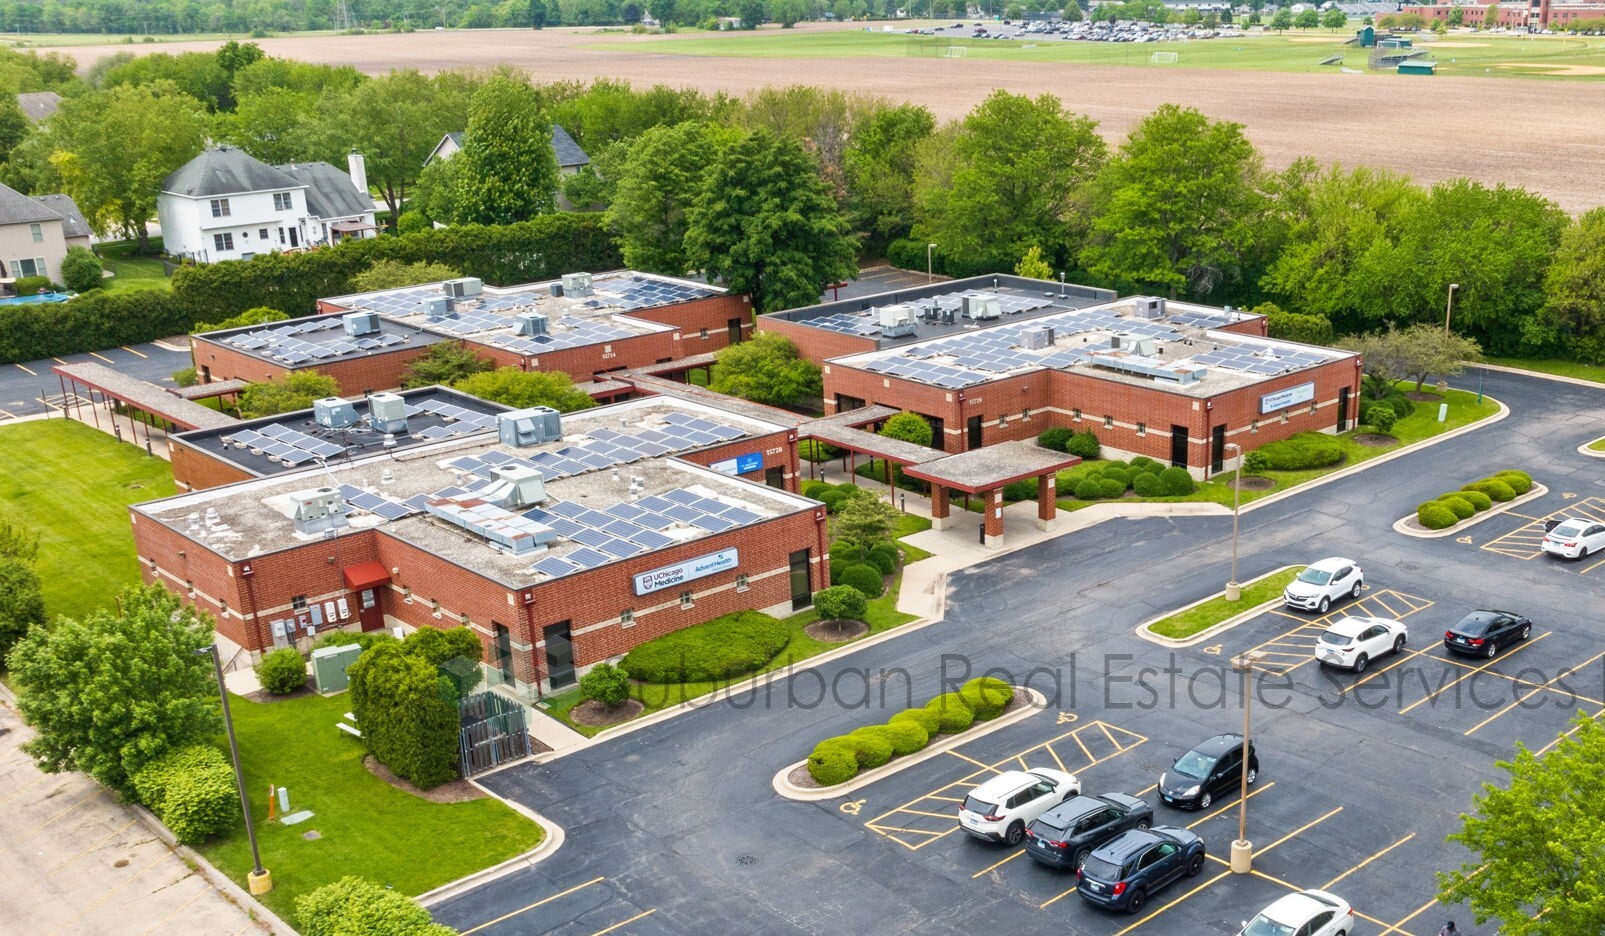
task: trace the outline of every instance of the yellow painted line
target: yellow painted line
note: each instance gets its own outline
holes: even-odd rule
[[[578,891],[594,885],[606,879],[604,876],[598,876],[584,883],[570,888],[557,894],[550,896],[480,925],[461,932],[460,936],[469,936],[504,921]]]
[[[1406,652],[1399,654],[1397,659],[1383,667],[1373,670],[1367,675],[1351,684],[1349,688],[1354,689],[1396,667],[1408,662],[1417,657],[1423,657],[1437,661],[1440,658],[1428,656],[1424,651],[1406,649]]]
[[[1584,569],[1580,570],[1579,574],[1587,574],[1597,568],[1605,564],[1605,559],[1601,559],[1600,561],[1593,564]]]
[[[965,800],[962,798],[939,796],[941,795],[930,794],[926,798],[949,802],[958,803],[962,804]]]
[[[1516,653],[1526,649],[1549,636],[1552,632],[1545,633],[1526,641],[1522,645],[1502,656],[1498,656],[1473,669],[1469,672],[1403,709],[1399,711],[1401,715],[1405,714],[1420,705],[1434,700],[1444,692],[1468,678],[1486,670],[1497,662],[1508,659]]]
[[[22,836],[22,840],[28,838],[65,816],[99,794],[101,788],[97,786],[81,799],[57,813]]]
[[[1072,733],[1072,738],[1078,744],[1090,765],[1098,763],[1098,759],[1093,756],[1085,744],[1080,738],[1079,731]]]
[[[901,832],[916,835],[927,836],[939,834],[934,830],[913,829],[904,827],[866,823],[871,828],[883,833],[890,832]]]
[[[96,908],[133,883],[158,864],[168,857],[169,853],[164,848],[152,861],[141,868],[130,877],[108,891],[92,904],[82,908],[60,924],[49,936],[61,932],[63,927],[79,919]],[[186,876],[193,875],[193,871],[187,872]]]
[[[90,352],[91,355],[109,364],[116,364],[113,360],[102,355],[96,352]]]
[[[1024,850],[1017,851],[1005,858],[973,874],[972,879],[979,878],[986,874],[1007,863],[1020,857],[1025,854]]]
[[[913,850],[918,850],[960,829],[956,821],[953,826],[945,831],[934,835],[926,841],[914,846],[906,846]]]
[[[36,372],[25,366],[17,362],[13,365],[21,369],[27,373],[32,376],[38,376]]]
[[[108,840],[126,830],[138,820],[134,819],[114,830],[88,846],[78,853],[49,872],[46,877],[52,876],[75,862]]]
[[[1416,910],[1395,924],[1387,925],[1378,936],[1386,936],[1393,933],[1409,933],[1401,928],[1419,915],[1432,908],[1440,905],[1437,900],[1433,899]]]
[[[956,822],[957,820],[953,814],[945,813],[937,813],[905,808],[898,811],[907,814],[924,816],[938,818]]]
[[[1039,909],[1045,909],[1054,903],[1075,892],[1077,888],[1073,887],[1058,894],[1039,905]]]
[[[1123,747],[1117,742],[1108,728],[1103,722],[1099,721],[1094,723],[1102,732],[1111,745],[1118,751],[1124,751]]]
[[[36,779],[27,783],[20,787],[16,788],[14,792],[4,798],[0,798],[0,806],[19,796],[33,786],[48,779],[50,779],[55,775],[47,774],[40,774]],[[31,762],[31,758],[21,758],[14,763],[21,764],[27,762]]]
[[[1566,676],[1576,675],[1577,670],[1563,669],[1561,673],[1544,683],[1533,688],[1527,693],[1486,718],[1475,726],[1463,732],[1463,736],[1469,736],[1540,692],[1551,688],[1550,684]],[[1604,651],[1584,663],[1580,669],[1590,666],[1605,656]]]
[[[1153,784],[1133,794],[1136,797],[1140,797],[1155,791],[1157,788],[1157,784]]]
[[[1216,817],[1238,805],[1238,801],[1233,801],[1211,813],[1189,824],[1186,828],[1191,829],[1207,821]],[[1266,791],[1275,786],[1275,780],[1251,791],[1248,798],[1251,799],[1261,793]]]
[[[236,931],[230,936],[239,936],[256,925],[254,920],[248,920],[246,924]]]
[[[1266,846],[1255,851],[1255,855],[1261,855],[1271,850],[1290,839],[1298,835],[1342,811],[1345,808],[1340,806],[1335,808],[1322,816],[1310,822]]]
[[[54,360],[58,363],[63,364],[69,363],[58,357],[52,357],[52,360]]]
[[[1571,736],[1578,730],[1577,725],[1573,727],[1561,734],[1555,739],[1537,751],[1535,756],[1541,757],[1556,746],[1563,740]],[[1605,714],[1605,708],[1591,716],[1596,720]]]
[[[124,350],[143,358],[147,358],[149,356],[125,345],[119,346]]]
[[[1368,857],[1333,879],[1320,886],[1320,890],[1327,890],[1350,875],[1362,869],[1369,864],[1401,845],[1413,839],[1416,834],[1412,832],[1392,844]]]
[[[203,885],[200,890],[150,927],[142,931],[138,936],[147,936],[158,931],[161,927],[180,913],[191,904],[212,890],[211,886],[203,881]]]
[[[1232,873],[1231,870],[1227,870],[1196,886],[1191,890],[1172,900],[1156,910],[1134,923],[1117,932],[1114,936],[1124,936],[1172,907],[1193,896]]]
[[[1251,869],[1250,874],[1296,892],[1302,892],[1304,888],[1277,877],[1263,872],[1257,869]],[[1351,912],[1356,916],[1380,926],[1387,926],[1385,922],[1355,909],[1351,905]],[[1229,862],[1214,856],[1210,857],[1229,867]]]
[[[995,773],[1002,773],[996,767],[986,764],[950,749],[946,753],[972,764],[984,770],[991,771]]]
[[[656,912],[656,908],[653,908],[605,929],[597,931],[593,936],[604,936],[604,934],[610,933],[626,925],[637,921],[651,915]]]
[[[1299,621],[1303,623],[1307,620],[1291,613],[1276,609],[1272,609],[1268,613]]]
[[[1058,769],[1066,772],[1070,772],[1051,744],[1045,746],[1047,751],[1056,763]]]
[[[1484,670],[1483,675],[1501,678],[1514,684],[1544,689],[1551,692],[1565,696],[1569,699],[1594,705],[1605,706],[1605,700],[1598,700],[1570,691],[1537,683],[1494,670]],[[1437,657],[1423,651],[1421,655],[1425,658],[1470,671],[1475,674],[1479,667],[1454,658]]]

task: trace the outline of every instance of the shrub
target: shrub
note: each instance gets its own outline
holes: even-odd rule
[[[1139,473],[1146,472],[1156,473],[1162,470],[1165,466],[1153,459],[1146,456],[1137,456],[1130,461],[1129,465],[1132,470]]]
[[[869,560],[887,575],[892,575],[895,571],[901,555],[896,544],[883,542],[876,544],[869,549],[868,554]]]
[[[314,640],[313,649],[319,649],[330,646],[358,645],[367,650],[377,643],[392,641],[396,639],[386,630],[376,630],[371,632],[329,631],[319,636]]]
[[[889,724],[901,721],[908,721],[918,725],[928,736],[936,734],[940,730],[941,720],[935,712],[927,708],[910,708],[894,715],[888,720]]]
[[[864,563],[850,565],[843,570],[841,577],[841,584],[859,590],[867,600],[878,598],[883,594],[884,586],[882,574],[878,568]]]
[[[238,790],[233,769],[219,749],[208,745],[194,745],[171,751],[142,768],[132,778],[136,794],[162,821],[182,844],[194,843],[228,829],[239,814]]]
[[[847,493],[837,488],[830,488],[814,496],[825,504],[828,513],[835,513],[839,508],[842,501],[847,498]]]
[[[1440,498],[1438,502],[1452,511],[1458,520],[1468,519],[1475,514],[1476,510],[1472,503],[1462,497],[1454,495],[1446,495]]]
[[[265,690],[274,695],[287,695],[305,686],[307,679],[306,661],[298,650],[290,647],[284,647],[266,654],[255,668],[258,680]]]
[[[830,460],[841,456],[842,450],[814,439],[805,439],[797,443],[799,458],[813,462],[821,462]]]
[[[620,705],[628,699],[630,694],[629,674],[626,670],[603,661],[592,668],[579,680],[579,692],[584,699],[597,702],[609,708]]]
[[[99,258],[88,248],[75,246],[68,249],[60,265],[60,270],[64,285],[71,291],[80,293],[99,288],[103,285],[103,267]]]
[[[199,381],[199,375],[197,371],[194,367],[187,367],[174,372],[171,376],[175,384],[180,387],[191,387],[197,385]]]
[[[1073,489],[1073,493],[1076,498],[1082,500],[1096,500],[1103,496],[1101,483],[1098,479],[1089,477],[1079,481]]]
[[[974,722],[974,714],[960,694],[955,691],[935,697],[924,707],[938,716],[940,732],[950,734],[967,729]]]
[[[1123,490],[1130,485],[1133,473],[1128,469],[1117,464],[1104,467],[1091,474],[1101,480],[1111,480],[1120,482]]]
[[[1011,482],[1003,487],[1003,499],[1007,502],[1016,502],[1034,500],[1037,492],[1037,482],[1033,479]]]
[[[1426,528],[1432,530],[1445,529],[1457,523],[1458,519],[1452,510],[1447,506],[1437,502],[1430,502],[1418,508],[1418,521]]]
[[[1467,485],[1465,489],[1480,491],[1486,494],[1493,500],[1501,503],[1510,501],[1516,496],[1513,488],[1503,480],[1498,478],[1490,478]]]
[[[980,677],[966,682],[959,691],[960,697],[973,712],[977,720],[989,720],[998,716],[1013,698],[1014,690],[1008,683],[994,677]]]
[[[17,296],[31,296],[50,291],[52,284],[48,277],[42,276],[26,276],[18,278],[15,282],[14,287]]]
[[[816,480],[808,480],[803,482],[800,489],[803,496],[818,499],[818,495],[831,487],[827,482]]]
[[[746,611],[728,615],[656,638],[631,650],[620,664],[635,678],[651,683],[709,681],[748,674],[765,666],[790,641],[790,632],[784,623],[760,612]]]
[[[900,756],[916,752],[924,748],[928,742],[929,733],[918,723],[907,719],[899,721],[891,720],[877,729],[890,743],[894,754]]]
[[[1158,475],[1144,472],[1137,475],[1133,481],[1133,489],[1136,494],[1143,497],[1151,497],[1162,496],[1165,491]]]
[[[1269,465],[1266,456],[1256,450],[1247,453],[1243,458],[1242,467],[1244,472],[1251,475],[1259,475],[1268,469]]]
[[[851,745],[854,752],[859,769],[871,769],[881,766],[891,759],[893,744],[874,727],[865,727],[856,730],[843,737],[846,742]]]
[[[1398,418],[1402,419],[1412,414],[1414,410],[1414,403],[1401,391],[1396,389],[1388,393],[1384,400],[1395,412]]]
[[[1507,471],[1496,474],[1492,479],[1501,481],[1508,485],[1517,497],[1529,492],[1533,485],[1531,478],[1525,472],[1515,471]]]
[[[1039,434],[1037,442],[1041,447],[1057,451],[1065,451],[1066,445],[1074,434],[1072,430],[1062,427],[1053,427]]]
[[[1065,451],[1069,454],[1077,456],[1085,460],[1098,459],[1101,449],[1097,436],[1091,431],[1074,433],[1065,446]]]
[[[1458,492],[1454,495],[1470,502],[1474,509],[1479,512],[1491,508],[1492,499],[1485,492],[1472,490],[1474,491],[1462,491]]]
[[[1162,488],[1167,496],[1183,496],[1192,494],[1196,488],[1196,483],[1190,474],[1186,469],[1178,467],[1165,468],[1160,474],[1159,478]]]
[[[1532,480],[1530,474],[1524,471],[1516,469],[1508,469],[1496,473],[1495,477],[1515,476],[1527,481],[1530,484]]]
[[[1270,443],[1253,452],[1263,458],[1264,469],[1291,471],[1326,467],[1341,462],[1345,456],[1344,444],[1334,437],[1316,432],[1302,432],[1284,440]]]
[[[1380,433],[1386,433],[1390,431],[1398,417],[1396,412],[1388,403],[1381,401],[1375,401],[1366,404],[1362,414],[1362,422],[1371,427]]]
[[[848,620],[863,621],[867,613],[867,601],[863,593],[856,588],[846,585],[837,585],[818,591],[814,596],[814,606],[821,620]]]
[[[361,934],[382,934],[386,936],[448,936],[455,931],[432,922],[429,911],[415,903],[399,890],[354,876],[348,876],[296,898],[295,909],[299,932],[306,936],[357,936]]]
[[[863,562],[865,557],[862,547],[850,540],[838,540],[831,543],[829,549],[829,555],[831,564],[845,566]]]
[[[1102,478],[1097,481],[1100,497],[1105,498],[1119,498],[1123,496],[1127,489],[1125,482],[1116,478]]]
[[[827,786],[838,784],[851,779],[857,775],[859,769],[855,753],[855,748],[839,739],[832,738],[818,744],[807,759],[807,768],[811,777],[820,785]]]

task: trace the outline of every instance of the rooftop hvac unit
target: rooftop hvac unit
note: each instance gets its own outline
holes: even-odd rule
[[[430,321],[438,321],[444,319],[451,314],[453,306],[452,300],[445,296],[426,298],[423,303],[426,319]]]
[[[332,397],[315,400],[313,406],[315,423],[324,428],[343,428],[355,425],[358,421],[358,414],[353,404],[338,397]]]
[[[538,312],[520,312],[515,315],[514,333],[521,336],[532,337],[546,335],[548,331],[548,319],[546,315]]]
[[[374,312],[354,312],[343,315],[343,323],[345,332],[348,336],[357,337],[378,332],[380,328],[379,315]]]
[[[338,489],[331,487],[320,487],[291,493],[292,517],[297,532],[304,534],[315,534],[348,526],[349,522],[346,513],[346,504]]]
[[[582,272],[576,273],[564,274],[561,279],[561,285],[567,295],[574,297],[581,297],[590,296],[593,290],[592,283],[592,274]]]
[[[914,310],[910,306],[900,304],[878,308],[878,323],[883,336],[890,338],[911,336],[916,333]]]
[[[558,283],[552,283],[549,287],[549,291],[552,298],[562,298],[564,295],[564,288],[562,284]]]
[[[964,314],[973,320],[995,320],[1001,317],[1001,305],[999,299],[994,296],[965,296],[963,300]]]
[[[502,444],[512,447],[526,447],[557,440],[562,437],[561,414],[551,407],[538,406],[497,414],[498,437]]]
[[[405,400],[399,395],[392,393],[375,393],[368,398],[369,412],[369,420],[374,431],[384,433],[407,433],[407,408]]]
[[[1109,342],[1109,347],[1113,349],[1128,349],[1133,338],[1129,335],[1120,333],[1116,333],[1111,336]]]
[[[446,296],[459,299],[476,297],[482,293],[483,283],[481,279],[468,277],[449,280],[442,282],[442,291]]]
[[[1128,350],[1135,355],[1152,358],[1157,356],[1157,345],[1153,337],[1139,337],[1128,341]]]
[[[476,495],[482,500],[511,511],[540,504],[546,500],[543,474],[532,466],[516,464],[495,465],[490,469],[495,477],[494,483]]]
[[[946,325],[951,325],[955,324],[955,311],[950,308],[944,308],[941,312],[941,322]]]
[[[1054,343],[1054,330],[1050,327],[1038,327],[1022,331],[1023,347],[1029,350],[1042,350],[1052,347]]]
[[[1136,317],[1150,320],[1163,318],[1166,313],[1166,302],[1165,298],[1139,297],[1135,301],[1135,313]]]

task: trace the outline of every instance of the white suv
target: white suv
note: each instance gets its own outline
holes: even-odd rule
[[[1073,774],[1054,769],[1040,768],[1027,771],[1007,771],[989,779],[970,792],[959,810],[960,827],[972,835],[990,841],[1000,841],[1012,846],[1021,842],[1027,827],[1049,809],[1081,793],[1081,784]]]
[[[1284,591],[1283,599],[1286,606],[1304,610],[1313,610],[1325,615],[1332,603],[1346,595],[1358,599],[1363,589],[1363,571],[1353,560],[1333,557],[1321,560],[1306,567]]]

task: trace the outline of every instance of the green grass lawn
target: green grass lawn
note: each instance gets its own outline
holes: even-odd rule
[[[1601,438],[1589,444],[1588,449],[1592,451],[1598,451],[1605,452],[1605,438]]]
[[[34,529],[40,536],[38,567],[48,614],[76,616],[110,604],[115,591],[140,579],[126,505],[176,493],[169,464],[99,431],[70,420],[54,419],[20,423],[0,429],[0,511],[12,521]]]
[[[274,890],[261,899],[271,908],[293,924],[295,897],[348,874],[366,877],[414,896],[534,848],[545,834],[541,828],[492,797],[451,805],[431,803],[395,788],[372,775],[363,765],[363,743],[333,727],[351,707],[349,694],[326,698],[314,695],[270,703],[255,703],[236,697],[230,700],[264,865],[273,875]],[[243,887],[252,865],[249,844],[241,822],[230,835],[196,849]],[[291,827],[266,820],[268,784],[287,787],[292,810],[311,810],[315,817]],[[312,830],[320,835],[313,841],[304,837]]]
[[[1183,639],[1197,634],[1250,608],[1276,598],[1305,567],[1298,566],[1262,578],[1243,586],[1241,600],[1234,602],[1227,601],[1223,593],[1201,604],[1158,620],[1147,627],[1150,632],[1166,638]]]
[[[109,292],[117,292],[152,289],[171,289],[171,281],[166,275],[161,259],[153,256],[135,256],[135,245],[129,242],[99,244],[97,250],[106,269],[114,273],[114,277],[104,280],[104,288]],[[154,242],[159,250],[160,240]]]
[[[1491,357],[1484,360],[1489,364],[1601,383],[1605,383],[1605,367],[1562,359],[1538,358]]]

